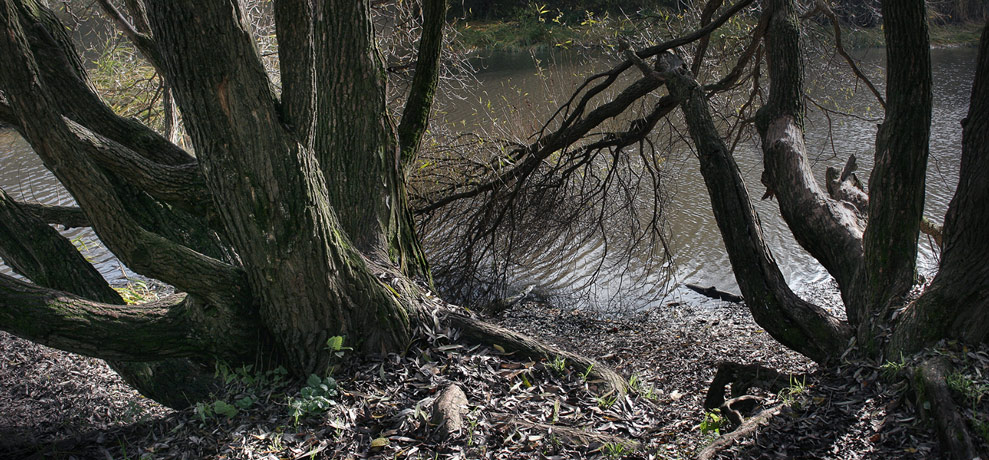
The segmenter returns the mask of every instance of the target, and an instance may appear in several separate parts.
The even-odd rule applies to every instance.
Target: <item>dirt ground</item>
[[[719,362],[756,363],[787,373],[804,374],[778,393],[756,392],[762,399],[758,409],[775,408],[780,413],[755,432],[718,453],[716,458],[939,458],[936,440],[907,402],[905,382],[884,378],[883,367],[849,363],[837,371],[819,372],[814,364],[782,347],[754,323],[743,305],[711,301],[696,306],[670,301],[664,307],[616,319],[539,303],[524,303],[493,319],[506,327],[540,337],[560,347],[594,357],[627,375],[637,391],[627,395],[599,394],[593,381],[584,380],[586,369],[575,369],[564,362],[520,362],[500,352],[497,344],[481,346],[459,343],[456,330],[424,330],[417,351],[376,360],[349,360],[328,380],[291,383],[278,374],[222,369],[230,390],[197,408],[175,411],[158,405],[128,388],[103,362],[43,347],[0,332],[0,458],[233,458],[256,459],[311,458],[554,458],[692,458],[727,430],[718,414],[706,414],[702,403]],[[464,430],[445,438],[428,419],[431,405],[439,391],[454,384],[463,389],[469,403]]]

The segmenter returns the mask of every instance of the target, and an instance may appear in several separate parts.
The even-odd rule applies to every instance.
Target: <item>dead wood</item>
[[[639,446],[639,442],[626,438],[609,434],[604,432],[595,431],[567,426],[551,424],[531,422],[517,419],[513,419],[508,423],[523,428],[534,429],[545,433],[554,436],[561,441],[569,445],[588,447],[592,447],[596,445],[613,444],[619,444],[633,450]]]
[[[609,367],[591,358],[559,349],[553,346],[530,337],[494,324],[454,312],[447,312],[445,318],[452,326],[461,330],[463,338],[476,343],[500,347],[506,353],[514,353],[516,357],[536,360],[545,359],[549,360],[564,359],[568,365],[587,375],[587,381],[592,387],[596,386],[597,393],[604,394],[615,392],[622,394],[627,392],[627,380]]]
[[[714,299],[737,303],[742,303],[745,299],[741,296],[722,291],[713,286],[706,288],[693,284],[685,284],[686,287],[700,294]]]
[[[953,400],[946,380],[950,372],[949,363],[942,357],[935,357],[925,361],[915,368],[913,382],[917,402],[923,416],[927,419],[932,421],[943,449],[950,454],[951,458],[968,460],[978,458],[989,458],[975,443],[965,420]]]
[[[437,435],[443,439],[460,432],[463,428],[464,423],[463,418],[468,409],[468,400],[463,390],[456,384],[451,384],[442,390],[432,404],[432,412],[430,423],[437,427]]]

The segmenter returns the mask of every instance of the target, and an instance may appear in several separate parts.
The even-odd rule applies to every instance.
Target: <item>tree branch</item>
[[[79,252],[72,244],[46,223],[34,216],[11,198],[0,188],[0,258],[18,273],[45,287],[68,291],[93,300],[110,303],[123,303],[119,295],[111,288],[100,274]]]
[[[285,123],[291,127],[304,145],[312,146],[312,135],[316,101],[314,97],[316,84],[315,80],[314,9],[313,0],[275,0],[274,5],[274,13],[278,43],[279,64],[282,84],[281,109]]]
[[[415,69],[415,73],[398,128],[399,141],[403,166],[407,168],[414,160],[418,152],[420,141],[427,127],[431,107],[439,76],[440,60],[447,6],[447,0],[422,0],[423,23]]]
[[[0,68],[0,85],[21,121],[22,133],[45,164],[73,193],[101,240],[130,267],[139,273],[168,282],[183,290],[200,295],[218,305],[223,305],[241,298],[246,282],[243,272],[235,267],[199,253],[146,230],[133,221],[108,178],[85,158],[85,153],[94,149],[74,134],[57,109],[54,98],[38,77],[38,66],[17,17],[16,7],[6,2],[0,10],[0,55],[5,56],[7,63]]]
[[[151,65],[160,72],[161,70],[162,59],[157,47],[157,43],[153,39],[148,33],[143,33],[136,29],[109,0],[98,0],[98,2],[105,13],[114,21],[124,34],[141,52]]]
[[[856,288],[863,258],[862,245],[863,224],[852,205],[834,200],[821,188],[811,170],[807,158],[803,132],[804,107],[803,102],[803,69],[799,37],[799,21],[792,0],[776,0],[766,14],[772,14],[765,40],[769,67],[770,91],[767,104],[758,111],[755,121],[762,140],[765,170],[762,181],[767,187],[767,196],[777,196],[781,214],[799,244],[820,262],[837,281],[847,305],[857,293]],[[849,308],[847,317],[856,325],[860,316],[855,308]]]
[[[715,127],[710,115],[705,94],[679,59],[667,53],[663,58],[662,74],[672,95],[679,100],[701,164],[701,172],[709,192],[715,217],[722,234],[736,279],[754,319],[782,344],[818,362],[824,363],[837,358],[851,336],[851,328],[821,308],[801,299],[791,291],[764,241],[758,218],[752,206],[737,166]]]
[[[888,312],[913,286],[920,225],[924,205],[926,172],[929,148],[932,101],[932,75],[926,6],[924,0],[895,1],[883,1],[882,8],[887,59],[887,104],[886,117],[877,134],[874,166],[869,181],[869,222],[864,234],[865,272],[867,279],[864,307],[867,313]]]
[[[153,303],[138,305],[111,305],[86,300],[68,293],[40,287],[0,274],[0,328],[34,342],[72,352],[105,359],[129,361],[136,360],[152,360],[175,357],[203,356],[211,346],[197,339],[190,333],[194,328],[183,307],[186,295],[174,295]]]
[[[160,200],[177,206],[195,215],[204,217],[214,214],[213,203],[198,163],[188,163],[174,166],[156,163],[132,151],[125,146],[104,137],[65,117],[65,122],[70,130],[83,142],[88,145],[87,151],[96,162],[146,193]]]
[[[61,225],[66,228],[90,227],[91,226],[83,210],[77,207],[67,206],[46,205],[37,203],[18,203],[18,205],[31,214],[48,224]]]

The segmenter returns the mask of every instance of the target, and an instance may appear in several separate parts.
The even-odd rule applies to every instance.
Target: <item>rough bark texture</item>
[[[60,289],[69,290],[83,297],[107,303],[124,303],[119,295],[109,287],[97,270],[88,263],[73,245],[44,222],[24,210],[0,188],[0,258],[18,273],[40,285]]]
[[[771,19],[766,39],[770,84],[769,100],[757,113],[756,124],[762,140],[765,169],[763,181],[778,200],[781,213],[797,242],[819,261],[838,282],[846,303],[853,297],[852,288],[862,262],[862,221],[857,218],[854,207],[847,203],[835,200],[828,196],[816,181],[807,159],[803,133],[803,59],[800,41],[799,19],[792,0],[775,0],[770,3]],[[854,325],[858,319],[857,310],[848,310],[849,319]]]
[[[915,351],[944,337],[952,337],[973,343],[985,342],[989,334],[989,261],[989,211],[986,206],[989,201],[989,33],[984,29],[981,39],[977,66],[968,115],[963,121],[962,158],[958,187],[946,214],[943,230],[943,250],[939,272],[921,297],[906,309],[894,333],[891,346],[894,351]]]
[[[869,223],[864,236],[866,285],[864,313],[869,319],[863,327],[871,329],[872,315],[884,316],[910,289],[914,281],[919,230],[925,194],[925,179],[929,146],[932,96],[931,90],[932,80],[926,6],[923,0],[884,1],[882,8],[887,59],[887,108],[886,117],[877,134],[875,164],[869,180]],[[863,328],[860,340],[870,342],[872,333]]]
[[[343,183],[355,191],[359,183],[374,196],[348,196],[345,209],[371,214],[369,208],[354,203],[384,206],[380,174],[371,182],[366,170],[356,177],[337,177],[334,187],[328,188],[319,157],[299,142],[280,122],[278,104],[237,5],[163,1],[147,4],[152,30],[161,44],[170,82],[186,120],[203,170],[231,242],[242,259],[253,297],[259,302],[261,319],[269,327],[294,371],[304,373],[325,369],[330,362],[322,349],[328,337],[344,336],[364,350],[385,351],[401,349],[409,340],[409,315],[394,296],[372,275],[360,253],[354,249],[348,235],[376,234],[376,226],[343,228],[331,206]],[[370,95],[334,88],[351,99],[335,100],[323,93],[320,104],[337,117],[335,121],[320,119],[317,125],[337,126],[340,131],[325,133],[336,139],[349,139],[366,133],[344,129],[364,125],[358,113],[343,123],[343,112],[364,109],[357,103]],[[349,1],[348,6],[323,12],[322,19],[358,22],[370,28],[366,4],[356,7]],[[381,144],[362,150],[359,145],[339,146],[336,162],[360,164],[367,155],[381,157]],[[370,56],[359,56],[337,48],[356,67],[366,66]],[[359,142],[381,141],[380,135]]]
[[[701,172],[710,195],[714,214],[723,238],[736,279],[754,319],[781,343],[819,362],[827,362],[835,358],[845,347],[851,331],[848,325],[838,320],[819,307],[801,299],[791,291],[764,240],[758,217],[753,209],[736,163],[721,138],[710,115],[704,91],[674,55],[667,55],[661,70],[672,96],[679,100],[701,164]]]
[[[345,0],[321,2],[316,22],[318,74],[327,76],[316,81],[316,109],[315,148],[317,161],[324,174],[330,202],[338,214],[342,230],[350,236],[356,248],[371,259],[382,263],[393,261],[407,274],[427,275],[428,271],[408,209],[398,140],[394,125],[387,112],[385,97],[386,74],[382,59],[376,48],[368,3]]]

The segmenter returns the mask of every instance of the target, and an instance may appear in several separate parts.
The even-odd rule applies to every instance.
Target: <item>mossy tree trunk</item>
[[[179,408],[207,395],[212,386],[211,372],[214,361],[281,366],[300,376],[329,370],[328,338],[341,336],[360,353],[405,352],[418,321],[434,321],[437,305],[428,303],[411,278],[429,279],[429,270],[414,231],[405,188],[406,168],[414,159],[427,122],[436,82],[446,0],[427,0],[415,78],[398,130],[385,107],[385,74],[375,44],[369,1],[277,0],[274,5],[283,87],[280,96],[272,87],[238,2],[132,1],[131,11],[142,11],[140,28],[117,16],[168,83],[195,148],[195,157],[140,123],[117,116],[98,96],[55,14],[35,0],[0,0],[0,119],[14,125],[77,202],[79,210],[45,211],[48,220],[69,219],[92,227],[106,247],[135,272],[173,285],[180,293],[149,304],[125,305],[61,235],[0,192],[0,257],[35,283],[0,276],[0,328],[43,344],[110,360],[127,381],[152,398]],[[561,352],[451,310],[442,315],[479,342],[512,342],[522,356],[543,357]],[[598,363],[574,356],[619,391],[624,379]],[[39,238],[25,240],[22,235],[35,232]]]
[[[6,115],[75,198],[96,233],[110,250],[137,273],[170,283],[185,294],[157,307],[133,307],[134,331],[148,326],[163,336],[146,342],[151,349],[127,355],[129,335],[93,334],[58,339],[59,319],[80,318],[76,327],[112,331],[129,307],[108,307],[120,298],[99,279],[78,285],[52,282],[44,270],[20,270],[39,285],[3,278],[3,327],[19,335],[73,351],[124,361],[173,358],[282,364],[299,374],[325,371],[330,361],[322,346],[335,335],[369,353],[404,350],[419,308],[379,280],[375,272],[429,277],[408,210],[398,136],[385,107],[385,74],[376,49],[368,2],[275,2],[286,87],[280,98],[271,86],[242,13],[235,2],[146,2],[147,27],[140,38],[172,90],[197,153],[194,158],[138,122],[117,117],[96,93],[55,15],[34,0],[5,0],[0,6],[3,66],[0,77]],[[13,253],[18,241],[10,235],[2,241],[4,259],[16,267],[33,259]],[[75,249],[56,233],[49,240],[64,245],[53,257],[73,257]],[[430,22],[441,26],[446,2],[435,2]],[[437,40],[425,44],[425,59],[438,61]],[[24,318],[49,319],[44,331],[31,329]],[[425,99],[416,95],[420,114],[429,112],[432,90]],[[48,259],[40,263],[60,274],[73,272]],[[183,337],[185,344],[166,345]]]

